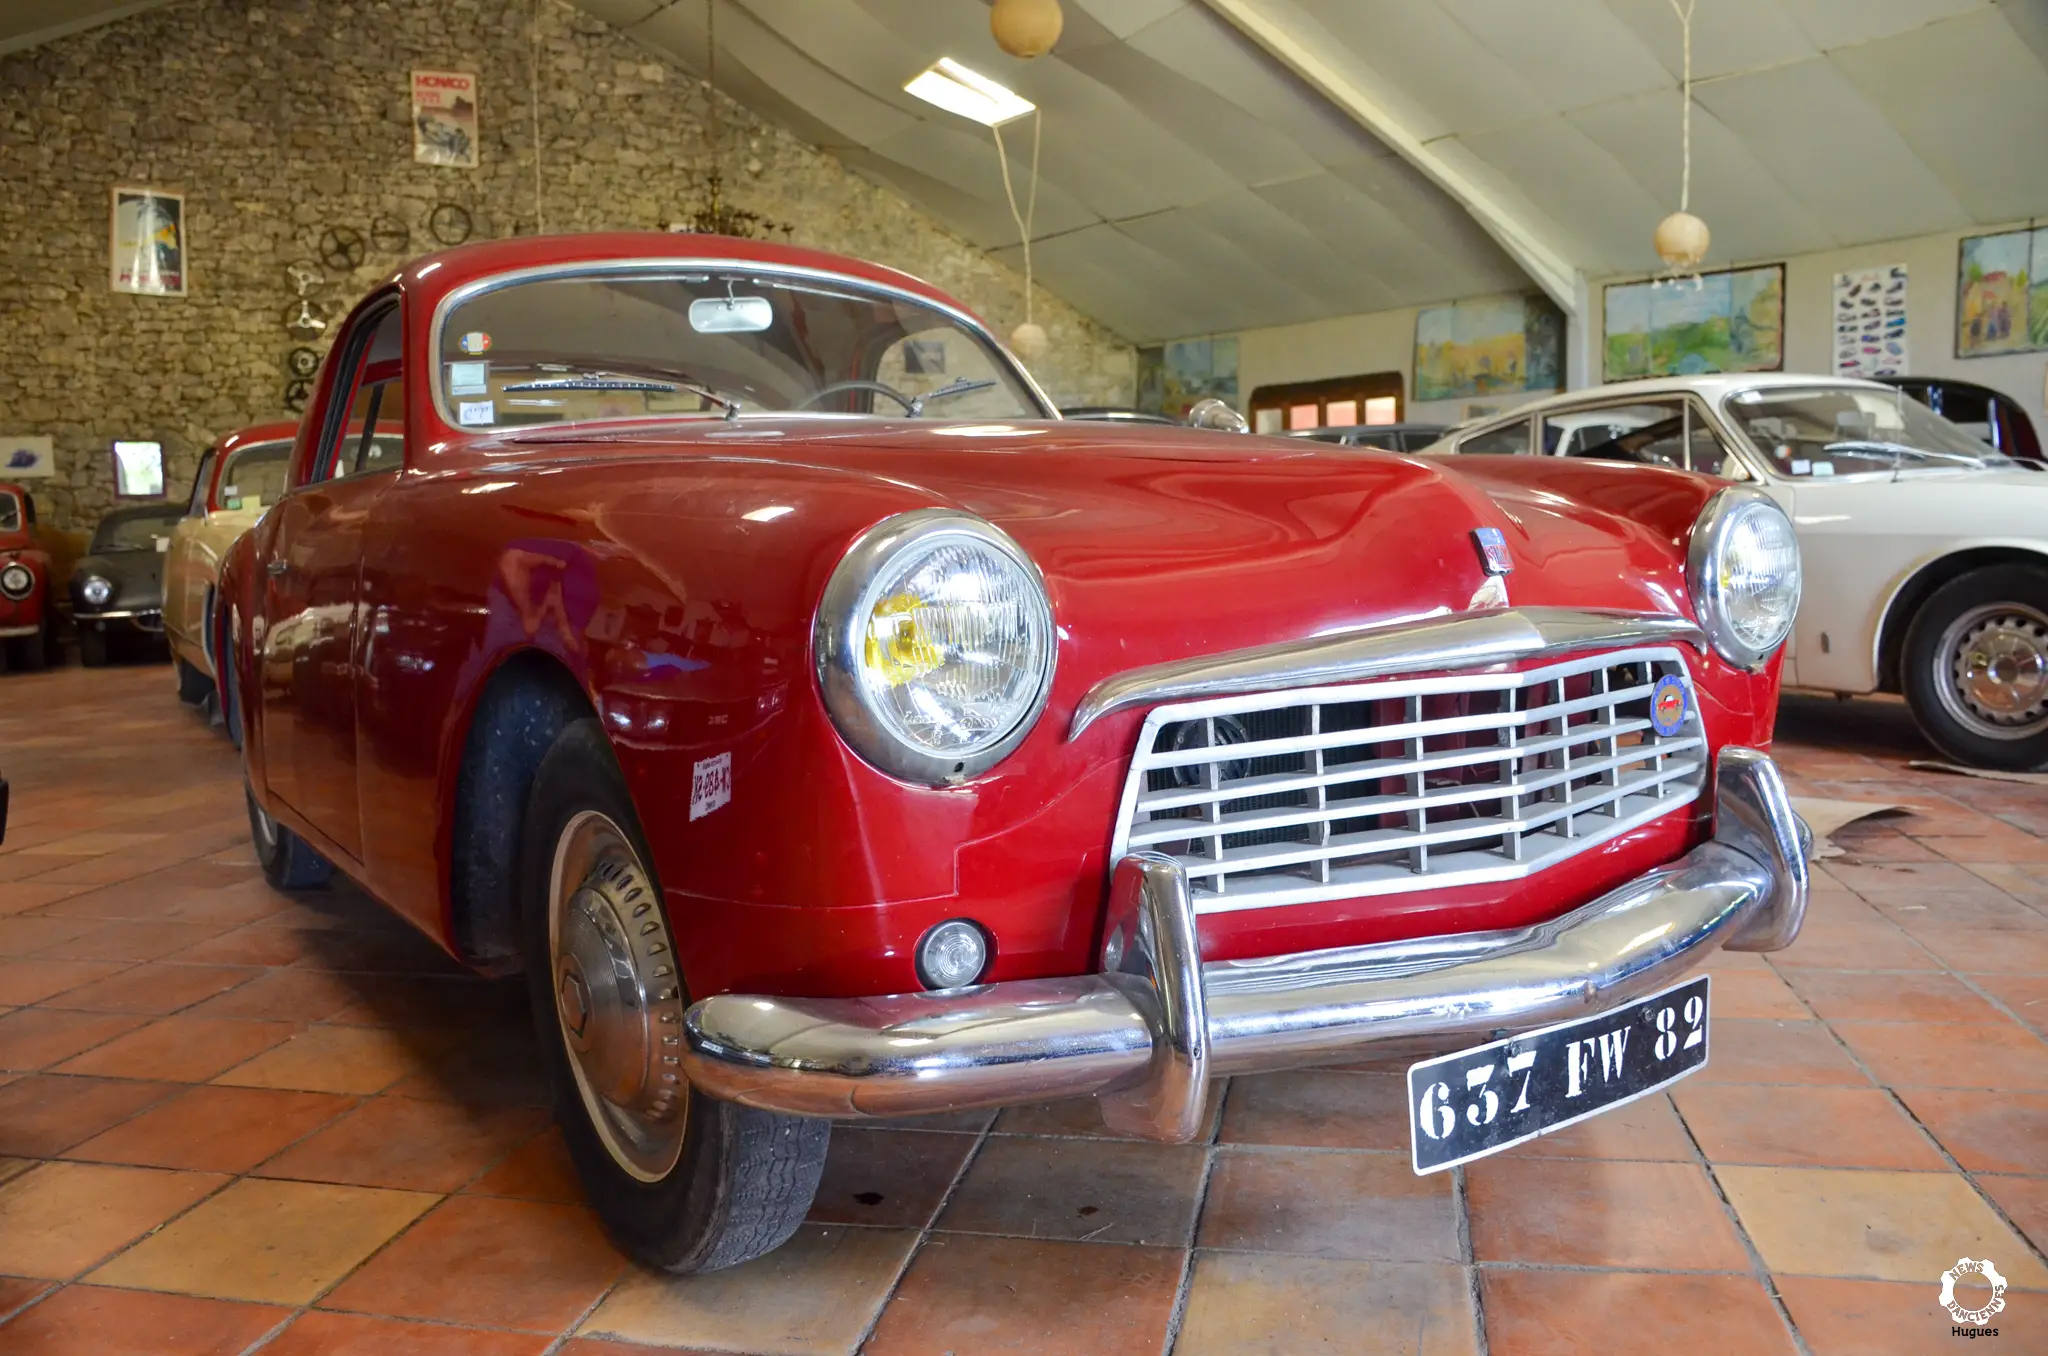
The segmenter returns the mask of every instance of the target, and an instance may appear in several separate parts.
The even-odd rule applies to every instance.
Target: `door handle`
[[[289,564],[283,559],[274,558],[267,563],[267,573],[272,577],[281,577],[289,571]]]

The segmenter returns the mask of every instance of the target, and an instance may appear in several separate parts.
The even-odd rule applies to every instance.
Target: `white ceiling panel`
[[[1640,247],[1640,222],[1647,217],[1653,224],[1668,210],[1591,138],[1561,116],[1457,139],[1460,145],[1491,166],[1539,209],[1554,219],[1570,221],[1606,267],[1631,258]]]
[[[1067,8],[1085,13],[1120,40],[1128,39],[1138,32],[1182,8],[1187,0],[1074,0]]]
[[[1215,332],[1229,325],[1211,325],[1211,319],[1220,315],[1208,302],[1204,279],[1153,251],[1106,222],[1085,230],[1036,242],[1032,250],[1038,283],[1063,298],[1089,298],[1087,309],[1124,336],[1138,342]],[[995,253],[1008,266],[1021,270],[1021,251],[1014,246]],[[1002,321],[1005,329],[1023,317]]]
[[[1300,8],[1315,20],[1333,47],[1320,55],[1358,69],[1418,139],[1426,141],[1443,135],[1512,123],[1542,115],[1548,105],[1542,94],[1437,2],[1415,4],[1413,0],[1300,0]]]
[[[1656,55],[1599,0],[1548,0],[1536,5],[1523,0],[1441,0],[1448,12],[1501,62],[1521,75],[1540,103],[1540,112],[1557,112],[1645,92],[1668,83],[1668,74]]]
[[[1698,101],[1745,143],[1784,188],[1804,204],[1840,244],[1885,240],[1969,224],[1968,213],[1935,173],[1924,164],[1882,114],[1849,83],[1830,59],[1822,58],[1720,80],[1695,90]],[[1713,201],[1700,197],[1694,207],[1711,224],[1715,215]]]
[[[1694,109],[1691,204],[1703,211],[1712,203],[1710,226],[1717,257],[1747,259],[1769,254],[1821,250],[1836,243],[1820,220],[1779,182],[1741,139],[1704,108]],[[1630,269],[1658,266],[1651,241],[1657,221],[1679,207],[1681,179],[1680,147],[1682,102],[1677,90],[1667,89],[1571,113],[1568,120],[1603,150],[1648,194],[1648,202],[1627,226],[1639,249],[1623,266]]]
[[[1318,164],[1331,167],[1392,154],[1386,145],[1245,39],[1204,5],[1188,5],[1133,37],[1130,45],[1160,63],[1182,73],[1293,140]]]
[[[1974,220],[1986,221],[2029,216],[2048,206],[2048,154],[2043,154],[2043,137],[2048,134],[2048,82],[2041,64],[1997,9],[1986,7],[1956,19],[1834,53],[1832,62],[1953,192]]]
[[[1782,0],[1783,8],[1821,51],[1830,51],[1899,34],[1987,6],[1990,0]]]
[[[1782,64],[1818,54],[1818,49],[1786,11],[1782,0],[1709,0],[1695,5],[1692,24],[1693,72],[1696,82],[1768,65]],[[1606,0],[1606,7],[1636,35],[1674,81],[1683,72],[1682,27],[1670,0]]]

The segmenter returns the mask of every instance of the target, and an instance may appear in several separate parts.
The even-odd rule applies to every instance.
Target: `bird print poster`
[[[1837,376],[1869,378],[1905,374],[1909,365],[1907,331],[1907,267],[1901,264],[1839,273],[1834,276],[1834,371]]]

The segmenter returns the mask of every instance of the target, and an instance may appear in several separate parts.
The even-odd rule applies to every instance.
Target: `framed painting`
[[[1417,315],[1414,351],[1414,401],[1434,401],[1561,388],[1564,323],[1561,311],[1544,296],[1505,295],[1479,298],[1421,309]]]
[[[1780,370],[1784,360],[1784,264],[1725,270],[1677,279],[1662,278],[1606,286],[1603,293],[1604,335],[1603,381],[1615,381],[1654,376]]]
[[[1962,238],[1959,248],[1955,354],[1959,359],[2048,349],[2048,226]]]

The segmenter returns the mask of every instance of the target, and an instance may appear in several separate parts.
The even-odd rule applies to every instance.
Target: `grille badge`
[[[1500,529],[1488,526],[1474,529],[1472,535],[1479,552],[1486,573],[1493,576],[1502,576],[1512,572],[1513,564],[1504,535]]]

